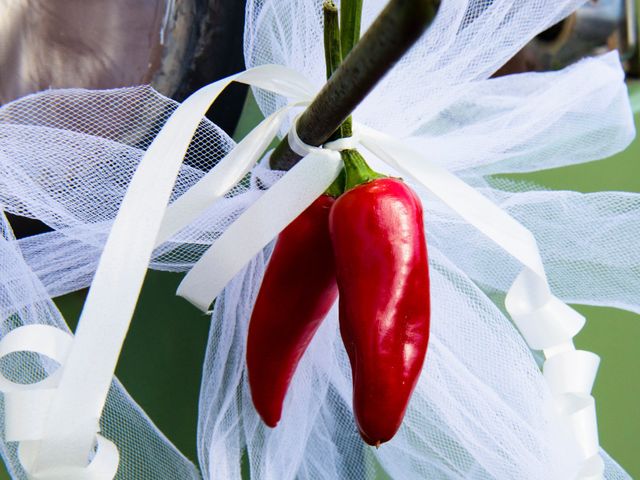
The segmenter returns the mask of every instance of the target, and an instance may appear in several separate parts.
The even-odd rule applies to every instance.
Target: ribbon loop
[[[550,295],[545,305],[533,310],[522,309],[515,298],[519,297],[523,292],[512,289],[506,301],[508,311],[530,347],[535,350],[543,350],[569,341],[583,328],[585,321],[584,317],[556,297]]]
[[[160,230],[156,239],[156,246],[165,242],[173,235],[192,222],[217,200],[225,194],[241,179],[245,176],[267,148],[272,141],[285,118],[292,108],[305,105],[309,102],[298,102],[282,108],[265,119],[256,127],[210,171],[193,186],[167,208]]]
[[[102,480],[113,479],[117,473],[119,462],[119,453],[115,443],[96,433],[95,444],[95,451],[93,457],[86,466],[55,466],[44,469],[37,469],[37,458],[39,442],[35,441],[24,441],[19,444],[18,453],[21,464],[27,473],[30,480]]]
[[[66,359],[72,342],[73,337],[69,333],[55,327],[48,325],[35,324],[19,327],[9,332],[0,342],[0,358],[4,357],[12,353],[21,352],[34,352],[45,356],[62,365]],[[23,390],[27,385],[15,383],[9,380],[0,372],[0,389],[4,391]]]
[[[597,355],[591,352],[578,350],[571,350],[551,357],[544,363],[543,372],[545,378],[552,392],[557,395],[559,394],[572,393],[590,394],[592,389],[599,365],[600,359]]]
[[[40,381],[29,384],[21,384],[13,382],[0,373],[0,390],[5,394],[5,436],[8,441],[24,441],[40,439],[43,434],[43,424],[56,389],[59,383],[64,365],[72,342],[72,336],[66,332],[52,326],[35,324],[17,328],[8,333],[0,342],[0,359],[12,353],[23,352],[30,352],[46,356],[60,365],[56,371]]]
[[[19,384],[11,381],[0,373],[0,390],[4,393],[5,405],[5,440],[19,442],[18,453],[22,465],[31,480],[40,480],[98,479],[114,478],[118,464],[118,452],[114,444],[96,433],[97,448],[92,460],[87,467],[74,467],[58,466],[52,469],[38,470],[37,457],[39,442],[45,435],[45,422],[58,387],[73,340],[69,333],[52,326],[36,324],[20,327],[8,333],[0,342],[0,358],[16,352],[31,352],[46,356],[60,365],[56,371],[43,380],[30,384]],[[96,422],[95,433],[99,429]]]
[[[313,152],[317,152],[322,151],[322,148],[306,144],[299,136],[297,129],[297,123],[300,117],[300,114],[294,118],[293,122],[288,134],[287,139],[289,146],[293,152],[301,156],[301,157],[305,157]]]
[[[556,396],[556,405],[570,431],[574,434],[583,457],[585,461],[599,452],[599,444],[596,417],[595,402],[593,397],[587,394],[571,393],[567,393]]]

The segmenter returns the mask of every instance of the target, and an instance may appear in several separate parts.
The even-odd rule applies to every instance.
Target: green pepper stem
[[[374,171],[366,162],[363,156],[355,149],[341,151],[341,156],[345,166],[345,182],[344,191],[347,191],[362,184],[381,178],[385,178],[385,176]]]
[[[340,172],[338,176],[325,192],[325,194],[335,198],[339,197],[345,190],[345,181],[346,177],[345,170],[344,167]]]

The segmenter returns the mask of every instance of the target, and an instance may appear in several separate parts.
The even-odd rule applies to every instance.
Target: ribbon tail
[[[217,200],[223,196],[247,174],[276,136],[279,128],[289,112],[294,107],[303,105],[307,102],[300,102],[282,108],[265,119],[256,127],[230,152],[212,169],[194,185],[167,208],[160,231],[156,239],[156,247],[163,243],[176,233],[194,221]]]
[[[222,291],[228,282],[258,253],[330,186],[338,175],[342,165],[338,152],[317,150],[310,153],[299,162],[268,190],[230,226],[193,267],[180,284],[176,293],[204,312],[208,310],[212,302]]]

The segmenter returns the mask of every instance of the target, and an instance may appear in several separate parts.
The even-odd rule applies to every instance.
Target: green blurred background
[[[210,319],[202,314],[174,294],[182,275],[150,270],[117,368],[117,376],[140,405],[185,455],[197,463],[196,446],[197,403],[201,370]],[[640,460],[637,450],[637,438],[640,433],[640,415],[637,400],[640,396],[640,355],[635,343],[640,336],[640,318],[634,314],[613,309],[579,306],[578,310],[588,318],[586,326],[576,339],[576,347],[593,351],[603,357],[594,392],[597,403],[601,444],[633,477],[640,477]],[[636,140],[626,151],[611,158],[593,163],[512,177],[529,179],[552,189],[569,189],[585,192],[616,190],[640,192],[640,140]],[[82,306],[85,292],[78,292],[55,300],[73,330]],[[252,97],[248,97],[243,114],[236,130],[236,138],[241,138],[261,117]],[[628,85],[636,114],[636,125],[640,126],[640,82]],[[0,479],[9,478],[5,471],[0,471]]]

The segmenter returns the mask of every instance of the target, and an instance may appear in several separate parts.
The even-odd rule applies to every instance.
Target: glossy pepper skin
[[[335,201],[332,196],[322,195],[287,227],[279,236],[264,276],[250,320],[247,349],[247,363],[249,382],[254,406],[266,424],[274,428],[280,420],[284,398],[298,363],[320,324],[334,303],[338,295],[332,245],[328,227],[329,212]]]
[[[337,268],[337,278],[340,294],[339,307],[341,335],[350,359],[353,377],[353,400],[356,422],[363,438],[368,444],[377,446],[393,437],[400,426],[409,400],[422,368],[428,344],[430,309],[428,259],[424,234],[422,206],[416,194],[399,179],[383,178],[364,183],[348,191],[335,202],[330,215],[330,228]]]

